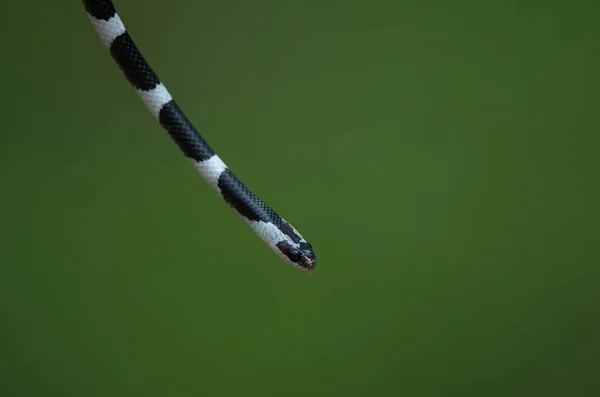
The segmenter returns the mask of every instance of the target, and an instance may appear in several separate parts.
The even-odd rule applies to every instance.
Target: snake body
[[[311,245],[302,237],[298,231],[250,191],[231,171],[198,132],[179,107],[147,62],[129,35],[111,0],[82,0],[86,11],[93,26],[112,57],[151,113],[173,140],[199,173],[274,252],[294,268],[304,271],[311,270],[316,266],[316,259]]]

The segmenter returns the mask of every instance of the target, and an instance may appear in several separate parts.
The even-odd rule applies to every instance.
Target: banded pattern
[[[312,247],[295,229],[255,195],[233,174],[192,125],[151,68],[129,35],[111,0],[82,0],[90,20],[105,46],[128,80],[152,114],[200,174],[275,253],[294,268],[305,271],[313,269],[317,264]]]

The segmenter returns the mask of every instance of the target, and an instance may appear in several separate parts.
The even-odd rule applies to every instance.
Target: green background
[[[5,396],[465,396],[599,395],[600,282],[599,157],[600,27],[598,2],[486,1],[192,1],[122,0],[115,5],[137,43],[186,113],[222,158],[250,188],[291,222],[314,245],[319,264],[312,275],[295,271],[272,253],[200,178],[146,110],[105,51],[78,1],[14,1],[3,7],[2,70],[0,331],[0,395]]]

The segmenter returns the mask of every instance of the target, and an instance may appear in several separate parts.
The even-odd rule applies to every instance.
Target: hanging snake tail
[[[112,2],[108,0],[82,0],[86,11],[93,26],[114,60],[154,117],[168,134],[200,174],[271,249],[287,263],[299,270],[305,271],[313,269],[316,265],[316,259],[312,247],[295,229],[255,195],[236,177],[202,137],[184,114],[147,62],[129,35]]]

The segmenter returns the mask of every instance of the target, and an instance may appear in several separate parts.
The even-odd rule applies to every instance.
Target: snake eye
[[[299,262],[302,257],[302,252],[299,250],[295,248],[294,248],[290,250],[289,257],[293,262]]]

